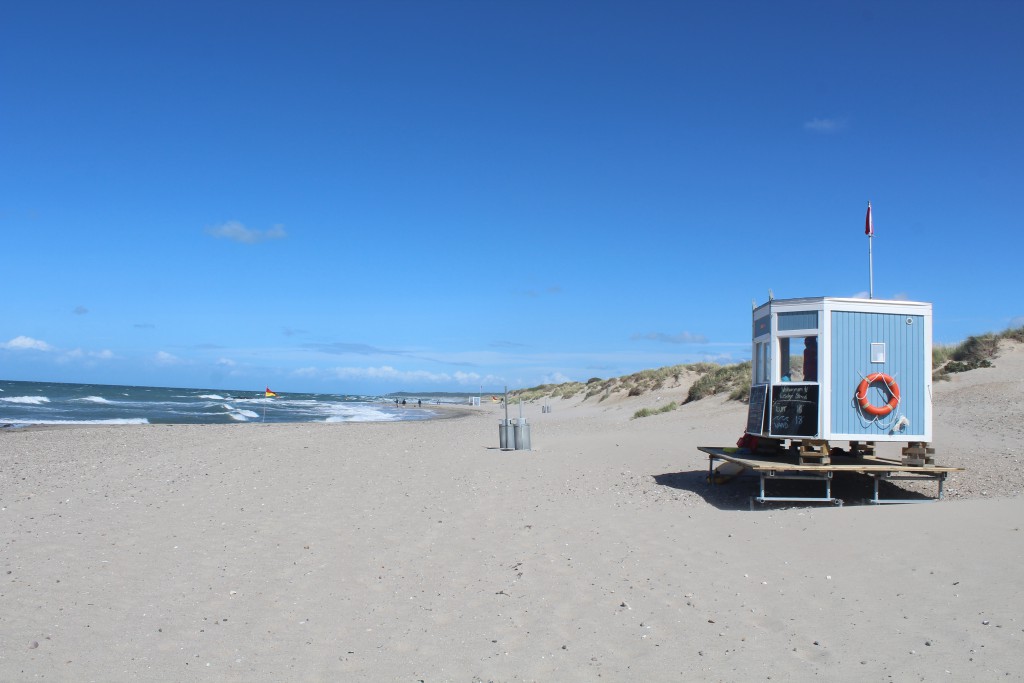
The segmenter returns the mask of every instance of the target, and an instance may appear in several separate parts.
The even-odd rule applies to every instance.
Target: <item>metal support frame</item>
[[[832,496],[831,487],[831,481],[833,477],[833,471],[817,473],[790,473],[773,470],[756,470],[759,477],[759,496],[751,497],[751,509],[754,502],[760,503],[773,502],[802,502],[831,503],[838,506],[843,505],[843,501]],[[768,496],[766,490],[766,482],[768,478],[776,480],[796,480],[819,481],[825,484],[825,497],[800,497]],[[713,455],[709,455],[709,470],[708,481],[714,485],[714,467],[716,459]]]
[[[804,502],[831,503],[838,506],[842,505],[843,501],[832,496],[831,489],[832,471],[812,474],[797,474],[781,473],[774,470],[758,470],[760,495],[751,498],[751,508],[754,502],[762,503],[771,502]],[[767,496],[765,483],[767,478],[779,480],[797,480],[820,481],[825,484],[825,497],[801,497]]]
[[[873,480],[873,497],[866,502],[873,505],[892,504],[925,503],[932,503],[944,499],[944,482],[949,474],[945,472],[933,474],[896,474],[889,472],[869,473]],[[883,480],[896,480],[917,481],[931,479],[937,481],[938,489],[936,498],[916,499],[879,499],[879,482]]]
[[[757,473],[759,480],[759,495],[750,497],[751,509],[754,503],[785,502],[829,503],[839,506],[843,506],[843,500],[832,496],[831,483],[835,469],[819,472],[792,472],[748,467]],[[950,472],[911,472],[904,470],[879,472],[859,472],[873,478],[873,497],[864,501],[872,505],[938,502],[944,498],[944,483]],[[935,480],[938,488],[936,497],[921,499],[881,499],[879,489],[881,480],[903,480],[910,481]],[[767,494],[766,483],[767,479],[821,481],[825,486],[824,497],[799,497],[771,496]],[[715,464],[719,461],[729,463],[729,459],[717,457],[709,453],[708,481],[715,486]]]

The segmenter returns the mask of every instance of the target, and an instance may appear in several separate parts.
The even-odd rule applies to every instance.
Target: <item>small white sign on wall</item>
[[[886,359],[885,358],[886,354],[885,343],[871,343],[871,363],[885,363]]]

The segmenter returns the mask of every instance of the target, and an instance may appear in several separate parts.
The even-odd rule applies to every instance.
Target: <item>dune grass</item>
[[[674,401],[657,408],[643,408],[634,412],[633,419],[641,418],[673,411],[678,408],[678,404]]]
[[[599,402],[615,394],[624,393],[628,396],[638,396],[661,389],[671,380],[677,384],[686,372],[697,375],[687,394],[684,404],[718,394],[727,392],[729,400],[748,401],[752,367],[750,360],[737,364],[723,365],[707,362],[676,365],[642,371],[625,376],[606,379],[592,377],[585,382],[568,382],[560,384],[547,384],[509,392],[510,399],[514,398],[529,402],[544,398],[571,398],[582,393],[585,401],[597,396]],[[995,334],[991,333],[969,337],[958,345],[933,345],[933,365],[935,379],[948,379],[949,374],[984,367],[991,367],[1001,341],[1008,340],[1024,343],[1024,325]],[[634,415],[634,419],[673,410],[678,406],[673,403],[654,409],[640,409]]]
[[[750,360],[742,363],[722,366],[714,366],[706,372],[691,385],[686,400],[686,404],[718,393],[729,392],[729,400],[748,401],[751,379],[751,371],[752,365]]]
[[[986,367],[992,367],[992,360],[998,355],[999,341],[1010,340],[1024,343],[1024,326],[1008,329],[998,334],[990,333],[969,337],[961,343],[952,345],[933,345],[933,378],[940,380],[948,379],[950,374]]]

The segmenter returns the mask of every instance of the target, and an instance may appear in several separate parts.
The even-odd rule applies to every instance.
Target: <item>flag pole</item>
[[[872,249],[873,235],[869,235],[868,247],[869,263],[869,298],[873,300],[873,258]]]
[[[873,255],[872,251],[873,235],[873,224],[871,208],[871,204],[869,200],[866,217],[865,232],[868,237],[869,275],[869,299],[873,299]]]

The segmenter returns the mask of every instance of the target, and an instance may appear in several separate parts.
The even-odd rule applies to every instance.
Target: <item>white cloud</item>
[[[327,377],[346,380],[387,380],[407,384],[419,384],[475,386],[500,383],[502,378],[491,375],[482,375],[478,373],[458,371],[452,374],[441,372],[431,372],[423,370],[401,370],[389,365],[365,367],[338,367],[323,369],[312,367],[299,368],[291,372],[293,376],[308,378]]]
[[[46,342],[25,336],[18,336],[3,344],[2,348],[13,350],[31,350],[49,352],[55,349]]]
[[[817,133],[834,133],[845,129],[847,125],[844,119],[816,118],[806,121],[803,125],[804,129]]]
[[[173,365],[182,362],[181,359],[165,351],[158,351],[155,355],[154,359],[157,364],[162,365]]]
[[[542,384],[560,384],[573,381],[570,378],[560,372],[556,372],[549,375],[545,375],[542,379]]]
[[[631,339],[636,340],[649,340],[675,344],[695,343],[700,344],[708,343],[708,339],[703,335],[685,332],[672,335],[660,332],[644,333],[646,334],[637,333],[632,335]]]
[[[207,234],[219,238],[227,239],[245,244],[252,244],[275,239],[282,239],[287,236],[283,225],[277,224],[266,230],[249,229],[238,221],[229,221],[222,224],[210,227],[206,229]]]
[[[85,367],[95,367],[97,360],[109,360],[115,358],[115,354],[111,350],[91,351],[85,351],[80,348],[76,348],[62,354],[58,359],[58,363],[68,363],[74,361],[82,361]]]
[[[443,383],[452,381],[452,377],[444,373],[433,373],[421,370],[409,371],[401,371],[389,366],[359,368],[355,367],[341,367],[335,368],[330,372],[339,378],[390,379],[405,381],[423,381],[433,383]]]
[[[115,358],[113,352],[109,350],[93,351],[84,351],[81,349],[75,349],[67,352],[64,356],[70,359],[87,358],[101,359],[104,360]]]
[[[219,358],[216,363],[219,366],[228,367],[232,367],[236,366],[236,362],[230,359],[226,358]]]
[[[503,378],[491,374],[485,375],[481,375],[477,373],[465,373],[460,371],[453,374],[455,381],[461,385],[493,385],[503,382]]]

